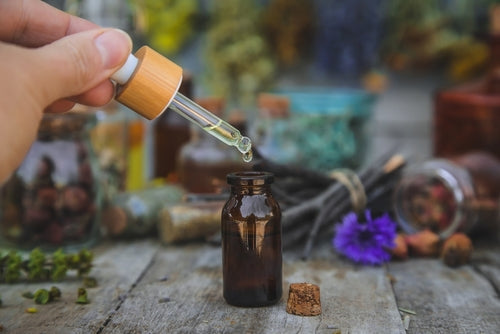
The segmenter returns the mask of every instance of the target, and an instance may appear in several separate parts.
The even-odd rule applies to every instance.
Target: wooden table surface
[[[312,259],[303,261],[293,254],[284,253],[284,296],[279,303],[271,307],[253,308],[240,308],[227,305],[222,297],[221,247],[202,243],[166,247],[153,239],[125,242],[106,242],[93,249],[96,256],[91,274],[99,282],[97,287],[87,289],[90,303],[85,305],[75,304],[77,291],[82,280],[71,276],[63,282],[54,284],[62,291],[61,299],[45,305],[37,305],[21,296],[22,292],[51,287],[53,283],[24,283],[0,285],[3,305],[0,309],[0,323],[6,333],[294,333],[358,333],[500,333],[500,247],[493,242],[476,245],[472,263],[455,269],[447,267],[438,259],[413,259],[402,262],[391,262],[378,268],[354,265],[332,251],[328,244],[315,251]],[[313,317],[294,316],[286,312],[288,285],[295,282],[310,282],[321,286],[322,315]],[[32,314],[24,312],[27,307],[36,307],[39,312]]]

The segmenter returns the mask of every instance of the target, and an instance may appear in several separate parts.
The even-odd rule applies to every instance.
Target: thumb
[[[37,67],[33,72],[32,82],[38,87],[39,101],[44,107],[59,99],[81,94],[96,86],[110,77],[126,60],[132,49],[132,42],[130,38],[125,32],[115,29],[96,29],[73,34],[35,50],[37,54],[33,65]]]

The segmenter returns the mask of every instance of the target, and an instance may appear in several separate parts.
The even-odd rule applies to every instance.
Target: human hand
[[[0,0],[0,53],[2,57],[0,64],[0,141],[4,147],[0,151],[0,185],[21,162],[35,138],[38,126],[44,111],[60,112],[69,110],[76,102],[89,105],[103,105],[110,101],[113,96],[114,88],[109,78],[126,60],[131,51],[132,45],[130,37],[120,30],[100,28],[88,21],[70,15],[58,10],[39,0]]]

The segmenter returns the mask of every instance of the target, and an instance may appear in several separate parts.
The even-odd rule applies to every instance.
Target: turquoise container
[[[297,164],[315,170],[326,172],[336,168],[357,168],[362,164],[369,148],[369,131],[376,95],[361,90],[349,89],[334,89],[330,90],[309,88],[308,89],[284,90],[275,93],[289,98],[290,104],[289,117],[256,121],[256,127],[261,129],[256,132],[256,145],[263,155],[272,160],[280,163]]]

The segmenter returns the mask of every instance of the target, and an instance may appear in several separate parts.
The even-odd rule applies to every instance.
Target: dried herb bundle
[[[89,273],[92,267],[93,254],[89,251],[85,249],[73,254],[66,254],[61,249],[55,252],[51,256],[47,256],[39,249],[35,247],[30,254],[28,259],[23,259],[19,253],[13,250],[4,255],[0,255],[0,282],[11,283],[15,283],[24,279],[32,281],[44,281],[46,280],[59,281],[65,278],[68,270],[75,270],[78,276],[82,276]]]
[[[303,258],[308,258],[318,236],[322,233],[332,231],[335,223],[341,221],[342,216],[349,212],[354,210],[350,192],[344,184],[325,174],[296,166],[291,166],[275,163],[264,158],[258,152],[254,152],[255,159],[254,170],[265,170],[275,174],[276,181],[272,189],[282,208],[283,244],[284,248],[296,247],[304,243]],[[389,211],[392,191],[400,176],[400,172],[405,164],[405,160],[401,155],[390,152],[381,157],[356,174],[364,190],[366,197],[365,207],[377,211]]]

